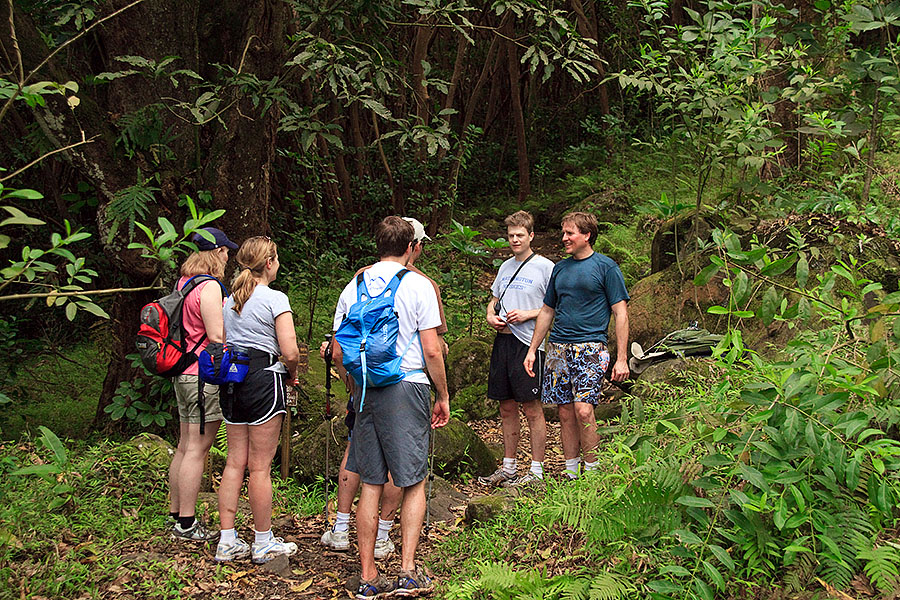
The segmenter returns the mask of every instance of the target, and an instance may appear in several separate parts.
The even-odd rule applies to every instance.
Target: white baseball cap
[[[413,226],[414,232],[414,241],[419,242],[423,240],[432,240],[425,232],[424,227],[421,222],[414,218],[408,217],[403,217],[404,220],[408,222]]]

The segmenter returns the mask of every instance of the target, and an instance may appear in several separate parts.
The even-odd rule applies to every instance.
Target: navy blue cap
[[[192,234],[191,241],[197,246],[199,251],[207,251],[216,249],[223,246],[235,250],[239,247],[228,238],[225,233],[216,228],[208,227],[201,230],[208,232],[214,237],[214,241],[210,241],[197,233]]]

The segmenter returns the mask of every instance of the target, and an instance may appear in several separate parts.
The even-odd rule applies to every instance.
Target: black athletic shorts
[[[286,413],[286,397],[285,388],[287,374],[264,369],[260,369],[249,373],[243,382],[220,386],[220,393],[219,398],[225,422],[229,424],[260,425],[265,423],[277,415]]]
[[[348,429],[348,440],[352,436],[352,432],[355,424],[355,420],[356,414],[353,405],[353,401],[352,397],[348,397],[348,400],[346,409],[347,413],[344,422]]]
[[[541,379],[543,371],[545,353],[541,350],[537,351],[533,370],[536,376],[530,377],[525,371],[523,363],[528,351],[528,347],[517,339],[515,335],[498,333],[493,344],[488,381],[487,395],[489,399],[498,400],[514,399],[519,402],[527,402],[541,399]]]

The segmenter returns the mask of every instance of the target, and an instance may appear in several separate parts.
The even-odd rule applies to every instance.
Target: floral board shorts
[[[588,403],[595,405],[599,403],[602,395],[603,378],[609,366],[610,358],[606,344],[601,342],[588,342],[586,343],[567,343],[549,344],[546,355],[541,399],[544,404],[568,404],[575,401]]]

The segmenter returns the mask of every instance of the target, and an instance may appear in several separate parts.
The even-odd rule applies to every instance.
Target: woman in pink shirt
[[[223,418],[219,403],[219,387],[203,383],[203,409],[204,433],[201,434],[201,415],[198,367],[196,362],[174,379],[180,424],[179,442],[169,469],[170,499],[170,515],[174,521],[171,532],[173,538],[194,541],[206,541],[215,537],[217,532],[211,531],[194,517],[205,461]],[[199,354],[210,342],[224,342],[223,301],[223,287],[218,281],[205,280],[188,293],[183,306],[183,323],[187,336],[187,348],[197,347],[195,353]],[[193,276],[210,275],[220,280],[223,278],[229,250],[238,248],[220,229],[204,228],[213,238],[212,242],[196,232],[191,241],[199,248],[185,260],[180,271],[181,277],[176,285],[181,290]]]

